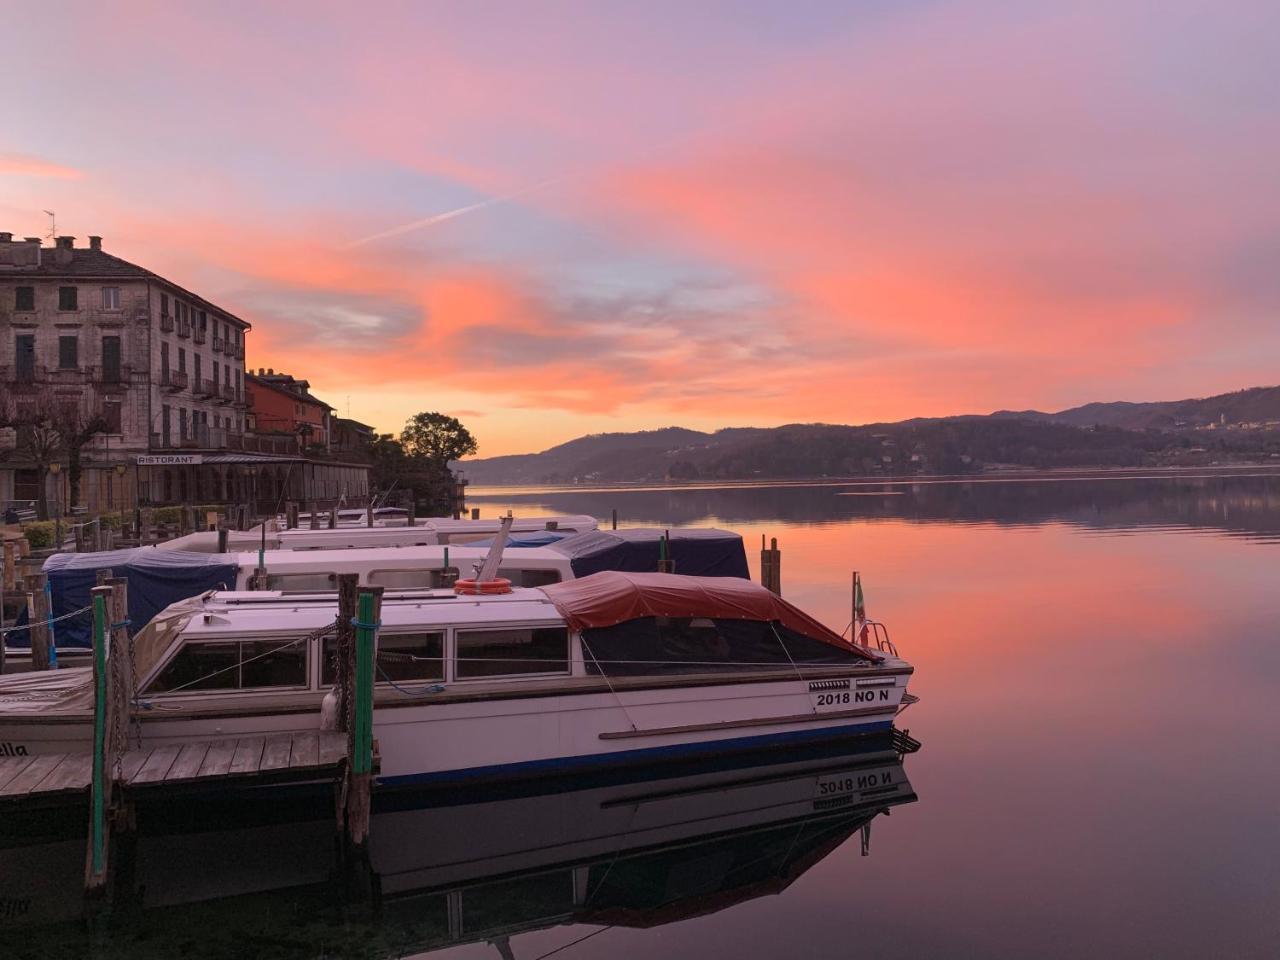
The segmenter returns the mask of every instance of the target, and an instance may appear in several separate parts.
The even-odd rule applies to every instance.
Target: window
[[[540,628],[518,627],[499,630],[459,631],[457,635],[456,675],[458,679],[540,673],[568,673],[568,633],[564,627]]]
[[[161,348],[161,369],[163,382],[168,382],[169,378],[170,360],[170,350],[169,343],[162,341],[160,346]]]
[[[160,311],[162,316],[169,316],[169,296],[166,294],[160,294],[160,300],[161,304]]]
[[[110,335],[102,337],[102,378],[104,382],[117,383],[121,381],[121,340],[119,336]]]
[[[15,336],[16,379],[21,382],[32,382],[35,378],[35,336],[30,334],[20,334]]]
[[[35,309],[34,287],[26,286],[18,286],[15,291],[15,310],[24,311],[31,311]]]
[[[186,644],[148,687],[149,692],[253,689],[306,686],[306,645],[296,640],[260,640],[256,641]]]
[[[117,287],[102,287],[102,309],[107,310],[120,310],[120,289]]]
[[[378,638],[375,673],[375,682],[428,680],[440,680],[444,678],[443,661],[444,635],[441,631],[428,633],[398,634],[380,633]],[[329,686],[334,682],[336,641],[330,637],[325,643],[322,683]]]
[[[185,440],[188,435],[188,431],[187,412],[186,408],[178,408],[179,420],[179,436],[181,440]]]
[[[224,375],[223,382],[229,386],[231,383],[231,374],[229,365],[224,364],[223,367]],[[217,382],[217,378],[215,374],[215,385]]]
[[[198,316],[198,326],[201,331],[205,331],[207,327],[207,315],[205,310],[200,310]]]
[[[78,309],[78,288],[73,286],[65,286],[59,288],[59,305],[58,309],[62,311],[73,311]]]
[[[186,352],[185,348],[179,347],[178,350],[178,371],[185,373],[186,371]]]
[[[78,364],[78,338],[74,336],[60,336],[58,340],[59,352],[59,368],[63,370],[76,369]]]
[[[235,392],[238,399],[241,392],[241,373],[238,369],[235,374]]]
[[[194,370],[193,374],[194,378],[194,389],[198,390],[203,386],[200,382],[202,377],[202,356],[196,352],[193,356]],[[216,364],[215,369],[216,372]]]
[[[214,361],[211,366],[213,386],[215,391],[218,389],[219,381],[219,365]]]
[[[169,448],[171,441],[171,408],[168,404],[162,406],[162,447]]]
[[[122,405],[118,400],[108,399],[103,401],[103,415],[107,425],[106,432],[112,434],[122,434]]]

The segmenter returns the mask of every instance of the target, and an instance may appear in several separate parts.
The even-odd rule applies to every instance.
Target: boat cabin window
[[[499,568],[497,576],[501,578],[508,579],[514,587],[540,587],[561,582],[562,577],[559,571],[551,569],[547,570],[539,569],[513,569]]]
[[[569,649],[568,630],[563,627],[515,627],[496,630],[461,630],[457,631],[455,675],[458,680],[499,676],[547,673],[567,673]]]
[[[407,634],[379,633],[377,644],[375,682],[414,680],[444,680],[444,632]],[[325,641],[322,674],[322,683],[327,686],[334,682],[336,642],[332,637]]]
[[[779,623],[739,619],[647,617],[583,631],[583,650],[588,673],[627,676],[759,670],[810,664],[844,664],[862,659],[858,654],[799,633]]]
[[[309,592],[321,592],[332,591],[337,587],[334,574],[327,572],[312,572],[308,573],[278,574],[268,574],[266,589],[282,591],[286,593]]]
[[[296,640],[260,640],[256,641],[194,643],[186,643],[147,688],[149,693],[165,692],[252,689],[307,686],[306,645]]]
[[[448,586],[458,577],[458,567],[435,569],[384,569],[371,571],[368,576],[368,583],[394,589],[437,589]],[[445,573],[451,574],[453,579],[446,579]]]

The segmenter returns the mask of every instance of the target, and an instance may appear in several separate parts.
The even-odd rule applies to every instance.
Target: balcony
[[[161,332],[168,333],[172,333],[175,328],[175,319],[169,315],[162,315],[160,319],[160,326]]]
[[[236,392],[233,386],[229,384],[223,384],[220,388],[220,402],[224,404],[236,402]]]
[[[47,378],[53,385],[66,386],[79,385],[84,383],[89,370],[78,366],[70,367],[60,367],[48,368]]]
[[[0,378],[9,385],[9,389],[14,393],[34,393],[49,381],[48,372],[44,366],[36,364],[20,364],[16,367],[10,366],[0,367]]]
[[[117,394],[126,392],[129,388],[132,372],[131,367],[120,365],[106,367],[96,366],[91,368],[91,380],[101,393],[108,394]]]
[[[212,345],[214,353],[222,353],[224,340],[220,337],[214,335]]]
[[[233,347],[233,356],[239,360],[244,360],[245,356],[245,352],[243,344],[235,344]]]
[[[170,370],[162,372],[161,380],[160,384],[161,388],[171,393],[177,393],[187,388],[188,384],[188,377],[186,372]]]
[[[203,344],[207,342],[207,329],[198,327],[194,330],[194,342],[197,344]]]
[[[197,378],[193,381],[192,390],[193,395],[198,398],[207,399],[216,395],[217,391],[216,385],[210,380]]]
[[[192,334],[192,328],[189,320],[179,320],[177,333],[179,338],[190,338]]]

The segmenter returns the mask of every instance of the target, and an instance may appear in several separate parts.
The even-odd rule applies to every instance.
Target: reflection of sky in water
[[[1280,480],[1255,479],[913,487],[879,505],[826,488],[537,494],[472,498],[486,516],[511,506],[519,514],[585,511],[606,519],[615,506],[624,521],[674,520],[731,527],[746,537],[754,571],[760,534],[780,538],[784,595],[839,629],[849,620],[849,572],[862,570],[869,614],[887,622],[901,651],[919,669],[911,689],[923,698],[902,717],[925,745],[907,768],[922,801],[877,821],[870,860],[849,844],[802,877],[784,896],[658,933],[666,956],[866,955],[871,956],[1265,956],[1280,930],[1272,895],[1280,882],[1280,834],[1274,804],[1279,779],[1280,595],[1271,538],[1280,532]],[[573,949],[574,956],[645,955],[658,948],[653,935],[613,931]],[[546,950],[566,938],[545,934]]]

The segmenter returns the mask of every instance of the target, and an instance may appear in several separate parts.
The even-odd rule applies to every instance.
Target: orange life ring
[[[455,582],[454,587],[456,593],[464,595],[488,595],[503,594],[511,592],[511,580],[504,578],[494,578],[496,579],[482,581],[473,579],[461,579]]]

